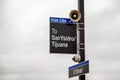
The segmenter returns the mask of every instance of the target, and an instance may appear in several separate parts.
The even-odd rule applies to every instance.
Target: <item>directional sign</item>
[[[83,74],[89,73],[89,61],[84,61],[76,65],[74,65],[70,67],[69,68],[69,78],[80,75],[85,75]]]
[[[54,53],[69,54],[76,54],[76,39],[77,41],[76,32],[76,26],[75,22],[73,22],[68,18],[62,18],[50,17],[50,53]]]

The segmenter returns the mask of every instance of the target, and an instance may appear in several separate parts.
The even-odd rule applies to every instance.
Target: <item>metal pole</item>
[[[84,0],[78,0],[78,9],[81,13],[82,16],[81,17],[80,21],[78,22],[83,23],[84,23]]]
[[[79,33],[80,37],[79,35],[80,42],[79,40],[80,44],[79,42],[80,46],[79,44],[80,50],[79,48],[80,52],[79,50],[79,54],[81,57],[81,61],[84,61],[85,59],[85,35],[84,30],[85,32],[84,25],[84,0],[78,0],[78,9],[81,13],[81,18],[79,22]],[[81,75],[83,76],[79,76],[79,80],[85,80],[85,75]]]

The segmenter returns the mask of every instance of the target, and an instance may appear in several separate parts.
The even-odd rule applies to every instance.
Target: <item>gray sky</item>
[[[57,80],[67,80],[67,79],[71,80],[75,80],[79,77],[75,77],[70,79],[68,77],[68,67],[75,64],[71,59],[74,55],[54,54],[50,54],[49,51],[49,18],[50,16],[61,17],[68,17],[69,12],[74,9],[77,9],[77,1],[75,0],[21,0],[1,0],[0,3],[0,80]],[[85,24],[86,36],[85,34],[86,40],[86,60],[90,59],[90,72],[87,76],[87,80],[107,80],[105,79],[114,80],[120,80],[120,75],[119,77],[120,71],[120,53],[119,55],[120,49],[120,36],[119,38],[120,30],[120,26],[119,28],[120,22],[120,4],[119,6],[120,0],[85,0]]]

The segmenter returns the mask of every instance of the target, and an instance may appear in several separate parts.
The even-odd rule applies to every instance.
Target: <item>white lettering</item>
[[[52,32],[53,34],[57,34],[58,33],[57,29],[53,28],[52,27]]]
[[[52,40],[56,40],[59,41],[57,40],[62,41],[75,41],[76,40],[76,36],[73,37],[69,36],[63,36],[59,35],[61,36],[52,35]]]
[[[60,40],[60,37],[58,36],[52,35],[52,40]]]
[[[81,69],[74,69],[73,71],[73,75],[81,74],[83,72],[83,68],[79,68]]]
[[[75,41],[76,37],[64,36],[60,36],[61,40],[64,41]]]
[[[68,47],[68,43],[60,43],[53,41],[52,42],[52,46],[56,48],[61,47]]]

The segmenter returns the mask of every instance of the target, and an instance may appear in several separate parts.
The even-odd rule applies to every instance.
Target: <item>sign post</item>
[[[80,50],[79,54],[81,57],[81,61],[84,61],[85,59],[85,33],[84,20],[84,0],[78,0],[78,9],[81,13],[81,20],[78,22],[80,23],[79,26],[80,33],[79,31],[80,37],[79,35],[80,41],[80,42],[79,45],[80,43],[79,48],[80,46],[79,52]],[[79,75],[79,80],[85,80],[85,75],[81,75],[80,77]]]
[[[79,80],[85,80],[85,74],[89,72],[89,61],[85,61],[85,32],[84,15],[84,0],[78,0],[78,10],[72,10],[69,15],[70,19],[68,18],[62,18],[50,17],[50,53],[54,53],[71,54],[76,54],[80,56],[74,56],[73,59],[75,62],[79,62],[79,64],[69,67],[69,78],[76,76],[79,76]]]

